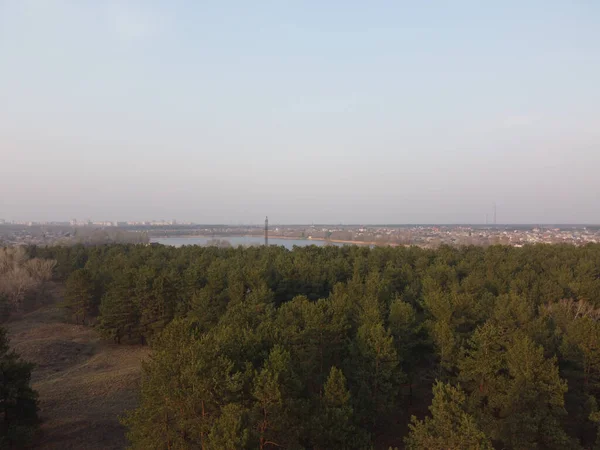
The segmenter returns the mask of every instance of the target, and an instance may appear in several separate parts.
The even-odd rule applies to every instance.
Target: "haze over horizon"
[[[497,202],[498,223],[600,223],[600,3],[582,0],[485,3],[473,1],[435,2],[427,5],[395,2],[246,2],[70,1],[0,0],[0,218],[8,220],[67,220],[72,217],[105,220],[173,219],[203,223],[260,223],[268,214],[274,223],[482,223]]]

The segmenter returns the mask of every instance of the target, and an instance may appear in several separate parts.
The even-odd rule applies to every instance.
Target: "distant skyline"
[[[255,227],[260,229],[264,228],[264,221],[220,223],[188,221],[161,218],[157,219],[137,220],[122,219],[118,220],[88,219],[78,219],[76,224],[72,223],[73,219],[41,220],[16,220],[8,221],[0,217],[0,225],[23,224],[45,225],[50,224],[66,224],[86,227],[91,221],[91,226],[111,226],[132,225],[165,226],[222,226],[233,227],[242,226]],[[364,226],[368,227],[377,226],[475,226],[501,227],[508,226],[581,226],[600,227],[600,223],[547,222],[517,223],[505,223],[501,222],[495,223],[478,222],[422,223],[417,222],[395,223],[359,222],[293,222],[270,222],[269,228],[273,231],[276,227],[297,226]]]
[[[23,221],[67,220],[71,218],[117,221],[161,219],[226,224],[260,224],[268,214],[273,223],[481,224],[497,210],[497,223],[600,224],[600,2],[581,0],[479,2],[472,0],[422,2],[358,1],[247,2],[139,1],[0,0],[0,219]]]

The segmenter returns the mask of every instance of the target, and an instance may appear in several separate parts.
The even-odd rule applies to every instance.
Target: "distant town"
[[[465,245],[479,245],[483,246],[500,244],[518,247],[537,243],[582,245],[600,242],[600,226],[591,225],[423,225],[283,225],[272,224],[268,230],[268,238],[281,239],[310,240],[363,245],[388,246],[405,246],[414,245],[426,248],[435,248],[443,244],[456,246]],[[236,236],[264,236],[264,225],[204,225],[172,220],[132,221],[107,221],[75,220],[60,222],[10,222],[0,219],[0,246],[68,244],[81,243],[86,244],[120,242],[147,243],[153,239],[173,237],[207,237],[223,239]]]

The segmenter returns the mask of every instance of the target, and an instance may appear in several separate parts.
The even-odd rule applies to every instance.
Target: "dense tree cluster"
[[[432,251],[417,248],[303,247],[288,251],[281,247],[233,248],[116,245],[112,246],[30,248],[30,255],[58,260],[57,275],[66,281],[66,305],[74,321],[96,324],[105,336],[119,342],[152,342],[154,356],[145,364],[140,407],[125,418],[133,448],[270,449],[364,449],[394,446],[415,449],[584,449],[600,445],[596,438],[600,421],[600,246],[444,247]]]
[[[30,384],[31,373],[33,365],[21,360],[15,352],[9,350],[9,342],[4,329],[0,327],[0,449],[24,448],[31,443],[38,423],[37,410],[37,393],[31,389]]]
[[[95,228],[87,226],[85,227],[75,227],[69,236],[62,239],[57,243],[60,245],[95,245],[118,244],[146,244],[150,241],[146,231],[140,231],[142,232],[124,230],[120,228]]]
[[[7,248],[0,248],[0,321],[7,319],[11,312],[27,310],[38,304],[46,298],[47,283],[52,277],[56,262],[50,259],[30,258],[23,247],[11,247]]]

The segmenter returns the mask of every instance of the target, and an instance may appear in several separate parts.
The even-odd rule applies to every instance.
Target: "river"
[[[234,246],[264,245],[264,237],[260,236],[235,236],[213,237],[198,236],[196,237],[177,237],[151,238],[151,242],[166,245],[178,247],[185,245],[198,245],[202,246],[206,245],[208,241],[216,239],[229,241]],[[283,246],[288,249],[291,249],[295,246],[308,246],[310,245],[323,246],[327,244],[331,245],[342,246],[342,243],[327,243],[321,240],[297,239],[279,239],[274,237],[269,239],[269,245]]]

